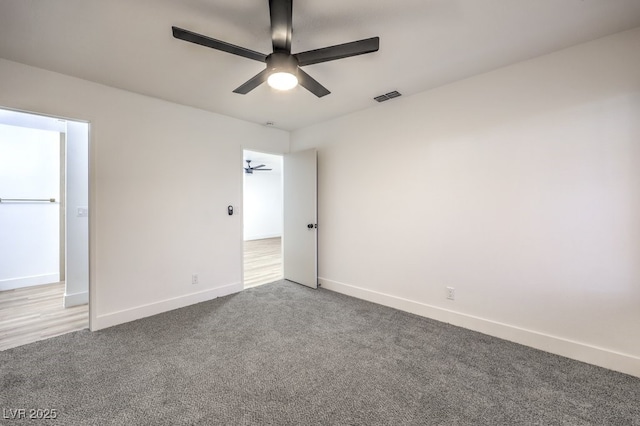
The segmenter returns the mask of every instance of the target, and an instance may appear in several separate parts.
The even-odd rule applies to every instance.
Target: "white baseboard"
[[[91,331],[95,331],[169,311],[235,293],[243,290],[242,283],[235,283],[229,285],[194,293],[132,308],[97,316],[91,323]]]
[[[89,299],[88,290],[83,292],[76,293],[70,294],[65,293],[64,298],[64,307],[67,308],[74,306],[83,305],[89,303]]]
[[[60,281],[60,273],[55,273],[53,274],[45,274],[33,276],[22,277],[0,280],[0,291],[10,290],[14,289],[27,287],[47,284],[56,283]]]
[[[259,240],[264,239],[277,238],[281,237],[281,233],[276,233],[278,234],[263,234],[247,236],[244,240],[244,241],[248,241]]]
[[[454,325],[531,347],[562,356],[635,376],[640,378],[640,357],[629,355],[579,342],[478,317],[386,294],[323,278],[319,278],[322,288],[348,295],[375,303]]]

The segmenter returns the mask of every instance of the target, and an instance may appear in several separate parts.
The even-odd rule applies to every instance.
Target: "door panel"
[[[317,288],[317,166],[317,155],[315,149],[285,155],[283,166],[283,194],[284,202],[283,217],[284,221],[283,232],[283,270],[285,279],[313,288]]]

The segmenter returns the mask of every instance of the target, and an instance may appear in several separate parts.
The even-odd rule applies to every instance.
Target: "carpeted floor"
[[[438,424],[453,425],[640,425],[640,379],[635,378],[324,290],[313,290],[291,283],[280,281],[200,304],[93,333],[82,331],[0,352],[0,423],[13,424],[10,410],[31,409],[56,409],[57,418],[44,424],[83,425],[183,424],[364,425]]]

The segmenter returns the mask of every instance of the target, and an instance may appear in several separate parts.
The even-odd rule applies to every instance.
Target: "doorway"
[[[283,211],[283,191],[282,156],[247,150],[243,150],[243,247],[244,289],[276,281],[283,278],[282,253]]]
[[[0,241],[0,351],[5,349],[89,327],[89,269],[88,242],[89,238],[88,175],[89,123],[9,110],[0,109],[0,227],[3,231]]]

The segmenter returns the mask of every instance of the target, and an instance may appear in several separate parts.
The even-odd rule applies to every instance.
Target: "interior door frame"
[[[66,281],[66,213],[66,196],[67,176],[66,165],[67,161],[66,154],[66,141],[67,137],[66,133],[60,133],[60,168],[59,172],[60,176],[60,185],[59,232],[59,248],[60,252],[59,259],[59,273],[60,281]]]
[[[88,261],[88,284],[87,288],[88,296],[88,326],[89,330],[94,331],[95,317],[96,296],[94,274],[94,267],[95,261],[93,255],[96,252],[92,249],[95,233],[93,215],[95,205],[94,188],[95,182],[94,169],[92,166],[93,156],[91,126],[91,122],[86,120],[55,115],[14,108],[4,105],[0,105],[0,109],[14,113],[43,117],[59,120],[69,121],[87,124],[87,194],[89,211],[87,219],[88,243],[87,241],[86,253]],[[66,191],[68,185],[66,177],[67,173],[65,168],[64,172],[64,195],[61,194],[61,199],[65,199],[66,204]],[[61,221],[66,220],[66,216],[69,212],[65,205],[64,209],[61,213]],[[66,148],[68,140],[67,132],[60,138],[64,138],[64,155],[66,155]],[[61,269],[60,275],[66,277],[66,264],[64,270]],[[65,241],[59,244],[66,246],[66,223],[64,237]],[[61,168],[66,166],[66,157],[64,163],[61,162]],[[66,254],[61,254],[61,258],[66,258]]]
[[[240,151],[242,163],[244,164],[244,155],[245,151],[249,151],[259,153],[278,156],[282,159],[282,177],[281,186],[283,199],[282,202],[282,213],[281,217],[282,225],[282,240],[281,250],[283,279],[286,279],[284,275],[285,263],[285,245],[284,241],[286,237],[285,232],[286,227],[284,222],[285,218],[284,206],[285,202],[284,180],[286,171],[285,159],[286,155],[295,154],[295,152],[273,152],[242,146],[240,146]],[[241,241],[240,248],[240,275],[242,288],[245,289],[245,273],[244,248],[245,242],[244,237],[245,215],[245,210],[244,197],[245,193],[244,176],[244,169],[238,169],[241,174],[240,208],[241,220],[240,219],[241,227],[240,237]],[[317,223],[318,219],[317,196],[317,186],[318,182],[317,173],[317,151],[314,147],[315,160],[316,162],[314,183],[315,182],[314,221],[315,262],[314,268],[315,272],[315,286],[304,285],[308,287],[318,289],[320,285],[318,278],[318,242]]]
[[[245,289],[245,273],[244,250],[245,241],[244,238],[245,212],[244,198],[245,192],[244,177],[244,168],[240,169],[241,186],[240,202],[241,228],[241,258],[240,256],[241,262],[241,282],[243,290]],[[280,157],[283,164],[285,153],[279,152],[272,152],[265,150],[241,146],[240,151],[242,163],[244,166],[244,155],[245,151],[249,151],[261,154],[271,155]],[[281,214],[280,219],[283,231],[284,231],[284,225],[283,223],[284,219],[283,214]],[[284,248],[281,244],[282,268],[284,260],[283,253]],[[281,190],[283,185],[281,180]],[[282,234],[280,238],[284,238]]]

